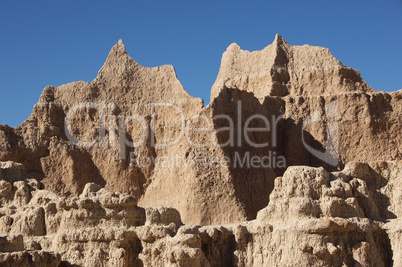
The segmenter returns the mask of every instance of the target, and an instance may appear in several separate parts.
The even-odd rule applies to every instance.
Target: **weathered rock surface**
[[[349,67],[345,66],[334,57],[327,48],[306,45],[302,46],[292,46],[285,41],[281,36],[277,34],[273,43],[262,50],[252,52],[241,50],[237,44],[233,43],[227,49],[222,58],[222,62],[219,74],[211,92],[211,99],[216,98],[223,87],[233,87],[253,93],[258,98],[263,98],[266,96],[284,96],[288,95],[299,96],[332,95],[354,92],[364,92],[371,93],[375,92],[362,78],[358,71]]]
[[[3,205],[0,221],[0,231],[5,238],[0,239],[0,265],[9,266],[16,264],[23,266],[77,266],[393,266],[402,266],[401,249],[401,205],[402,161],[377,161],[368,163],[351,162],[341,171],[329,173],[321,167],[294,166],[287,169],[283,176],[277,178],[267,207],[259,212],[256,220],[234,224],[209,226],[183,225],[178,211],[171,208],[139,208],[135,197],[125,194],[114,193],[95,184],[87,184],[79,197],[59,197],[25,181],[14,182],[7,197],[1,196]],[[25,183],[28,202],[22,204],[16,191]],[[34,208],[43,211],[34,213],[26,212]]]
[[[87,183],[93,182],[113,191],[129,193],[139,198],[139,203],[145,207],[170,206],[180,210],[184,222],[205,224],[237,222],[254,219],[258,211],[267,205],[269,193],[273,188],[274,178],[285,171],[286,167],[294,165],[322,166],[329,170],[341,169],[349,161],[396,160],[401,159],[402,149],[400,138],[402,126],[402,91],[391,93],[376,92],[365,83],[358,72],[341,64],[324,48],[308,46],[291,46],[277,34],[274,43],[261,51],[251,52],[243,51],[233,43],[224,54],[220,72],[211,92],[212,102],[205,108],[201,101],[187,94],[177,79],[172,65],[150,68],[142,67],[128,56],[121,40],[114,46],[95,80],[91,83],[77,82],[57,87],[50,86],[45,88],[29,119],[16,129],[0,124],[0,160],[23,163],[30,177],[40,180],[47,189],[64,196],[79,194]],[[247,137],[254,143],[268,145],[261,148],[248,144],[243,132],[247,119],[256,114],[272,119],[271,132],[250,132]],[[252,168],[235,164],[256,156],[261,158],[265,155],[281,157],[286,161],[261,168]],[[336,144],[329,141],[328,125],[336,125],[338,139]],[[254,118],[249,127],[266,127],[264,121]],[[230,126],[236,130],[232,133],[224,129]],[[313,156],[312,149],[322,153]],[[231,163],[221,164],[226,157]],[[133,164],[133,160],[140,162],[147,164]]]
[[[392,93],[378,92],[368,86],[357,70],[342,65],[326,48],[307,46],[291,46],[278,34],[273,43],[261,51],[247,52],[232,44],[223,55],[221,69],[211,92],[211,103],[204,107],[201,99],[191,97],[182,87],[172,66],[148,68],[141,66],[128,56],[122,41],[114,46],[94,81],[70,83],[59,87],[49,86],[45,88],[30,117],[19,127],[0,126],[0,266],[45,266],[310,266],[402,266],[402,207],[402,143],[402,90]]]

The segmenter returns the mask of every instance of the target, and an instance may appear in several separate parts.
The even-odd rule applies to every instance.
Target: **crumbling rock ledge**
[[[402,266],[401,238],[402,194],[400,189],[402,184],[402,161],[376,161],[368,163],[350,162],[343,170],[329,173],[321,167],[294,166],[287,169],[283,176],[276,179],[268,206],[259,212],[256,220],[233,224],[204,226],[183,225],[178,211],[172,208],[138,208],[136,198],[127,194],[115,193],[92,183],[87,184],[79,197],[60,197],[49,191],[42,189],[41,184],[29,178],[6,180],[22,166],[10,162],[1,164],[2,179],[0,183],[0,199],[2,207],[0,211],[0,266],[10,266],[17,264],[21,266],[393,266]]]

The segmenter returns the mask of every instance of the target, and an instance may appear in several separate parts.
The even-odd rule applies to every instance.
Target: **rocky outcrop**
[[[80,194],[86,183],[94,182],[114,191],[131,193],[139,198],[143,196],[142,204],[146,206],[163,205],[173,206],[181,210],[185,221],[206,223],[245,220],[245,212],[241,202],[237,199],[229,173],[214,168],[203,174],[209,179],[207,183],[197,176],[199,172],[194,166],[194,162],[186,157],[193,154],[185,138],[174,140],[184,134],[185,123],[202,109],[202,100],[189,96],[178,81],[172,66],[149,68],[142,67],[127,55],[124,46],[120,40],[112,49],[97,78],[91,83],[77,82],[61,86],[57,88],[52,86],[45,88],[29,119],[19,127],[12,129],[5,125],[0,126],[0,159],[24,163],[29,176],[41,180],[47,189],[65,196]],[[178,161],[167,168],[161,167],[160,160],[166,158]],[[168,148],[156,147],[162,143],[171,143]],[[218,183],[219,187],[211,187],[210,183]],[[216,180],[227,180],[222,184]],[[274,178],[273,174],[265,180]],[[142,145],[133,145],[137,141]],[[141,163],[131,164],[135,160]],[[216,217],[208,216],[216,213]],[[183,169],[189,164],[189,169]],[[208,197],[205,191],[210,191]]]
[[[223,55],[219,73],[211,92],[211,100],[218,96],[221,89],[225,87],[236,88],[254,93],[257,98],[263,98],[266,96],[284,96],[288,95],[295,96],[337,95],[336,94],[355,92],[364,92],[371,93],[375,92],[362,78],[358,71],[349,67],[345,66],[333,56],[327,48],[306,45],[302,46],[293,46],[287,43],[281,36],[277,34],[273,43],[262,50],[251,52],[243,50],[235,43],[231,44]]]
[[[351,162],[341,171],[329,173],[322,167],[293,166],[287,169],[283,176],[277,178],[267,207],[259,212],[256,220],[234,224],[206,226],[183,225],[178,211],[171,208],[142,208],[137,206],[137,199],[133,196],[112,192],[92,183],[87,184],[79,197],[60,197],[45,190],[29,180],[10,183],[2,179],[3,188],[10,188],[7,194],[1,194],[2,208],[0,216],[0,231],[5,238],[0,239],[0,264],[6,266],[17,264],[23,266],[109,266],[321,266],[402,266],[400,229],[402,166],[402,161],[376,161],[371,163]],[[25,202],[21,202],[17,190],[25,186]]]
[[[18,162],[24,164],[27,175],[41,182],[45,189],[62,197],[79,196],[87,183],[95,183],[113,192],[127,193],[137,198],[141,207],[167,206],[178,209],[184,222],[204,225],[242,222],[255,219],[258,211],[268,205],[275,178],[282,175],[288,166],[299,165],[323,167],[328,171],[340,170],[350,161],[400,160],[402,153],[400,138],[402,126],[402,91],[391,93],[377,92],[368,86],[357,71],[343,65],[331,55],[328,49],[309,46],[291,46],[278,34],[273,44],[261,51],[251,52],[243,51],[236,45],[231,45],[223,55],[221,69],[211,92],[212,102],[204,108],[202,101],[187,94],[178,80],[172,66],[149,68],[141,66],[128,55],[121,41],[113,47],[98,75],[91,83],[76,82],[56,87],[50,86],[45,88],[30,117],[20,127],[12,128],[0,124],[0,160]],[[246,125],[255,130],[245,131]],[[31,210],[37,215],[41,211]]]
[[[61,262],[60,255],[56,255],[52,253],[40,251],[23,251],[25,252],[1,253],[0,254],[0,260],[1,266],[7,267],[20,266],[30,266],[41,267],[39,266],[48,267],[56,267],[60,266]]]

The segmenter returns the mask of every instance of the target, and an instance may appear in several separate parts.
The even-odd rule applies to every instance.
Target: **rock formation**
[[[291,46],[278,34],[273,43],[261,51],[249,52],[232,43],[223,55],[221,68],[211,92],[211,104],[204,106],[202,100],[190,96],[181,85],[172,66],[149,68],[141,66],[129,57],[121,40],[112,49],[94,81],[70,83],[59,87],[49,86],[45,88],[30,117],[20,126],[13,128],[0,124],[0,230],[2,234],[0,260],[2,265],[70,266],[295,266],[402,266],[401,237],[401,175],[402,91],[388,93],[376,91],[367,85],[357,70],[342,65],[326,48],[307,46]]]
[[[375,161],[369,163],[351,162],[341,171],[329,173],[323,168],[300,166],[289,167],[281,178],[277,176],[268,206],[259,212],[256,220],[233,224],[209,226],[183,225],[178,210],[171,208],[142,208],[137,206],[137,199],[133,196],[112,192],[92,183],[88,183],[79,197],[60,197],[49,191],[41,189],[41,185],[34,179],[10,182],[3,180],[0,185],[1,215],[0,221],[1,243],[0,263],[9,267],[17,263],[25,266],[261,266],[402,266],[401,239],[402,196],[400,189],[402,182],[402,161]],[[2,168],[3,173],[12,173],[19,165],[8,163],[8,167]]]
[[[237,44],[233,43],[227,49],[222,58],[222,62],[219,74],[211,92],[211,99],[218,96],[222,87],[233,87],[253,93],[258,98],[263,98],[266,96],[285,96],[287,95],[296,96],[336,95],[341,93],[362,92],[373,93],[375,92],[362,78],[358,71],[349,67],[345,66],[334,57],[327,48],[306,45],[302,46],[292,46],[285,41],[281,36],[277,34],[273,43],[262,50],[252,52],[241,50]]]

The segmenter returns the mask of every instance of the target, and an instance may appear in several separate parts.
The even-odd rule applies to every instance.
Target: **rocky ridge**
[[[275,177],[282,174],[289,165],[323,166],[328,170],[342,169],[349,161],[396,160],[401,158],[402,148],[399,139],[402,126],[402,91],[387,93],[374,91],[362,80],[358,71],[344,66],[331,55],[328,49],[308,46],[291,46],[277,34],[274,43],[261,51],[251,52],[243,51],[233,43],[224,54],[220,72],[211,92],[213,100],[204,108],[202,101],[187,94],[177,79],[172,65],[150,68],[142,67],[128,56],[122,41],[114,46],[95,80],[90,83],[77,82],[57,87],[50,86],[45,88],[29,119],[16,129],[0,124],[0,160],[21,162],[30,176],[41,181],[47,189],[62,195],[79,195],[86,183],[94,182],[113,191],[130,193],[139,198],[141,205],[149,207],[164,205],[178,208],[185,223],[209,224],[238,222],[255,218],[258,211],[267,205]],[[251,142],[269,144],[262,148],[247,144],[242,131],[226,132],[225,126],[243,130],[246,119],[257,113],[272,120],[272,135],[252,131],[248,136]],[[254,156],[261,157],[270,154],[286,159],[285,164],[263,168],[254,168],[233,166],[236,160]],[[208,160],[229,158],[231,165],[221,164],[217,167],[210,164],[199,164],[199,155]],[[336,122],[338,141],[336,146],[328,141],[328,126]],[[173,156],[181,162],[165,168],[156,161]],[[310,115],[318,112],[322,120],[305,124]],[[264,128],[264,121],[253,120],[250,126]],[[322,152],[332,146],[324,156],[311,154],[311,149]],[[290,79],[282,79],[274,71],[286,72]],[[328,106],[336,103],[336,112],[328,114]],[[281,94],[273,93],[270,88],[284,87]],[[131,164],[134,160],[147,159],[147,164]],[[168,148],[159,147],[154,144],[165,144],[173,140]],[[203,131],[186,131],[187,127],[195,127]],[[323,156],[332,160],[332,164],[322,160]],[[255,71],[267,74],[262,76]]]
[[[0,124],[0,230],[3,236],[0,260],[5,265],[21,264],[43,266],[75,265],[82,266],[220,266],[225,265],[248,266],[354,266],[401,266],[400,181],[402,150],[400,140],[402,125],[402,91],[388,93],[376,91],[368,86],[357,70],[345,66],[333,57],[327,48],[307,46],[291,46],[278,34],[273,43],[261,51],[249,52],[232,43],[223,55],[221,68],[211,92],[211,103],[204,107],[201,99],[191,97],[182,87],[172,66],[149,68],[141,66],[128,55],[121,40],[112,49],[94,81],[70,83],[59,87],[46,86],[29,119],[16,129]],[[240,163],[249,159],[261,165],[255,167]],[[246,124],[260,130],[245,132]],[[262,159],[270,161],[266,167]]]
[[[255,51],[251,52],[242,50],[238,45],[234,43],[229,46],[223,56],[219,73],[211,92],[211,99],[217,97],[222,87],[233,87],[253,93],[258,98],[263,98],[266,96],[284,96],[288,95],[295,96],[334,95],[345,93],[358,92],[374,93],[375,92],[362,78],[358,71],[349,67],[345,66],[332,55],[328,48],[307,45],[299,46],[293,46],[287,43],[281,36],[277,34],[273,43],[260,51]]]

